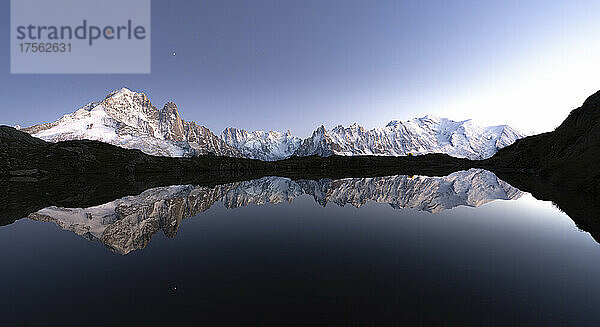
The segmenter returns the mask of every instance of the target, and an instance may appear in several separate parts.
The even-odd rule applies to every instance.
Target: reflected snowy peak
[[[129,196],[100,205],[86,208],[74,208],[48,207],[31,214],[27,218],[40,221],[52,222],[89,240],[102,242],[111,250],[121,254],[144,248],[154,234],[160,230],[168,237],[174,237],[183,218],[195,216],[209,209],[215,202],[221,202],[228,210],[249,205],[276,204],[284,202],[292,202],[294,198],[305,195],[312,196],[317,203],[325,207],[330,203],[341,206],[348,204],[358,208],[370,201],[389,205],[397,209],[406,208],[434,213],[460,206],[476,207],[497,199],[508,200],[520,198],[522,192],[499,179],[492,172],[476,169],[454,173],[443,177],[409,176],[402,175],[385,177],[311,180],[295,180],[279,177],[270,177],[209,187],[188,185],[180,185],[148,189],[137,196]]]

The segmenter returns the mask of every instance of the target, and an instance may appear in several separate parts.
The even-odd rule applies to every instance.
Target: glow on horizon
[[[440,110],[431,109],[441,115],[470,118],[489,124],[508,124],[527,133],[540,133],[552,130],[564,120],[570,111],[580,106],[586,98],[600,89],[600,66],[597,61],[600,56],[600,43],[595,38],[586,38],[572,39],[567,43],[555,44],[546,48],[538,49],[527,58],[520,58],[521,62],[514,64],[495,76],[483,77],[480,82],[465,87],[439,103]]]
[[[456,85],[447,82],[443,88],[425,87],[421,89],[419,94],[402,95],[403,99],[393,98],[378,105],[384,108],[378,116],[366,115],[362,126],[369,128],[379,127],[394,119],[406,120],[430,114],[459,121],[471,119],[484,126],[507,124],[529,135],[551,131],[565,119],[570,111],[582,105],[586,98],[600,90],[600,66],[597,61],[600,56],[600,40],[597,34],[590,31],[600,31],[600,21],[581,19],[578,25],[568,28],[561,26],[560,33],[544,35],[532,48],[524,47],[517,49],[509,56],[502,58],[489,58],[490,62],[480,63],[470,68],[470,73],[462,75],[458,74],[453,79]],[[398,112],[402,114],[393,116]]]

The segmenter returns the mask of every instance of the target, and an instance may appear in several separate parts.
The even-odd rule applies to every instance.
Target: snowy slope
[[[410,153],[414,155],[430,153],[444,153],[457,157],[475,159],[482,159],[490,157],[500,149],[525,136],[506,125],[486,127],[480,127],[471,120],[458,121],[430,116],[405,121],[392,121],[385,127],[366,130],[361,126],[354,124],[346,128],[340,125],[328,131],[322,126],[315,131],[312,136],[305,140],[295,153],[299,156],[318,155],[372,155],[403,156]]]

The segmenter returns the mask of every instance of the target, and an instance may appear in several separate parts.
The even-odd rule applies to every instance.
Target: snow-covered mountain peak
[[[138,93],[131,90],[125,87],[123,87],[123,88],[115,90],[109,93],[106,97],[106,98],[113,97],[127,96],[127,95],[131,96],[135,94],[141,94],[145,96],[143,93]]]
[[[165,113],[175,115],[179,117],[179,114],[177,105],[173,102],[167,102],[164,106],[161,111]]]
[[[333,138],[334,140],[337,139],[348,137],[352,139],[356,139],[362,135],[366,132],[365,128],[361,126],[356,123],[354,123],[347,127],[339,125],[334,128],[329,132],[329,136]]]
[[[345,128],[341,125],[338,126],[338,130],[341,131],[353,133],[361,133],[365,132],[365,128],[357,123],[355,123],[357,122],[353,123],[346,128]]]
[[[444,127],[448,125],[459,124],[461,123],[447,118],[440,117],[432,115],[426,115],[419,118],[415,118],[407,121],[404,123],[405,125],[410,124],[414,124],[418,126],[428,126],[432,128]]]
[[[153,105],[145,94],[132,91],[126,87],[109,93],[104,99],[98,102],[92,102],[72,113],[65,115],[55,122],[32,126],[22,130],[47,141],[55,142],[64,140],[83,139],[97,140],[126,148],[138,149],[148,154],[170,156],[189,156],[200,154],[212,153],[218,155],[241,157],[239,151],[230,147],[205,127],[181,119],[176,105],[170,101],[160,110]]]
[[[441,122],[443,120],[448,118],[442,118],[435,115],[428,114],[424,116],[416,119],[423,121]]]
[[[282,137],[287,134],[282,133],[282,132],[277,131],[273,131],[271,130],[266,133],[268,137],[273,139],[274,138],[278,138]]]
[[[313,134],[313,135],[317,134],[315,135],[321,135],[321,136],[326,134],[327,132],[326,127],[325,129],[324,125],[322,125],[318,127]]]

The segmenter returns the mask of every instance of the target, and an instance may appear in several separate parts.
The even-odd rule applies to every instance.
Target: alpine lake
[[[102,326],[190,324],[214,326],[231,325],[305,325],[396,326],[400,325],[457,326],[597,326],[600,322],[600,246],[590,230],[585,230],[553,202],[539,200],[485,170],[473,169],[442,176],[397,176],[309,180],[273,176],[212,186],[178,185],[155,187],[98,205],[83,207],[48,206],[0,227],[0,290],[0,312],[3,326]]]

